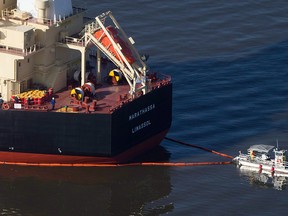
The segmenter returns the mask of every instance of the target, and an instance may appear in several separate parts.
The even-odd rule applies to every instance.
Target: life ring
[[[5,110],[9,110],[10,108],[9,104],[7,103],[3,103],[2,105],[2,109]]]

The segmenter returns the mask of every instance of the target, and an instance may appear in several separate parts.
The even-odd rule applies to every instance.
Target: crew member
[[[19,103],[19,100],[17,96],[15,96],[14,99],[15,103]]]
[[[0,92],[0,108],[1,108],[4,101],[2,97],[2,94]]]
[[[53,96],[51,100],[52,110],[54,110],[56,102],[55,98]]]
[[[30,105],[31,105],[31,99],[29,95],[27,99],[27,104]]]
[[[251,150],[250,152],[250,156],[251,160],[254,160],[255,153],[253,153],[255,152]]]

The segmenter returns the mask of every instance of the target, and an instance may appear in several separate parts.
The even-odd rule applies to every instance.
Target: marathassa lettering
[[[148,106],[130,115],[129,116],[129,121],[134,119],[146,113],[151,111],[151,110],[155,109],[155,104],[152,104]]]
[[[151,121],[149,120],[147,121],[146,121],[137,126],[133,128],[132,129],[132,134],[138,132],[136,131],[142,130],[142,129],[147,127],[151,125]]]

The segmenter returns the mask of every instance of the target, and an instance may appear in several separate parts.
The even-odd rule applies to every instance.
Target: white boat
[[[257,144],[259,145],[254,145],[250,147],[247,151],[247,154],[244,154],[240,151],[238,156],[233,159],[239,166],[240,167],[246,167],[255,168],[259,170],[260,171],[267,172],[271,172],[272,174],[281,175],[288,175],[288,164],[286,160],[286,154],[287,150],[281,150],[274,146],[269,145]]]
[[[246,181],[247,179],[250,184],[257,186],[262,186],[270,188],[273,188],[277,190],[285,190],[287,186],[288,180],[288,174],[279,173],[281,174],[273,173],[269,172],[271,171],[260,170],[257,168],[249,167],[245,166],[241,166],[240,168],[239,166],[239,173],[241,177],[245,177]]]

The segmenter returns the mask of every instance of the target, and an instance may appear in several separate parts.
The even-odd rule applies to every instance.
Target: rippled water
[[[152,68],[173,76],[174,91],[172,128],[167,136],[236,156],[239,150],[245,151],[249,146],[256,143],[275,144],[277,139],[282,148],[288,149],[287,133],[288,129],[287,97],[288,93],[287,61],[288,57],[288,29],[287,2],[266,0],[252,1],[245,0],[241,1],[182,0],[181,2],[169,0],[165,1],[137,0],[131,2],[106,0],[108,1],[77,0],[76,5],[89,8],[88,16],[97,15],[110,9],[127,33],[133,37],[140,52],[150,54],[149,62]],[[3,215],[164,215],[243,215],[284,215],[287,211],[287,200],[286,179],[273,179],[256,173],[242,172],[233,165],[217,166],[185,167],[133,167],[111,168],[40,168],[0,167],[0,210]],[[166,140],[149,156],[149,160],[192,161],[214,161],[225,160],[209,153],[175,144]]]

